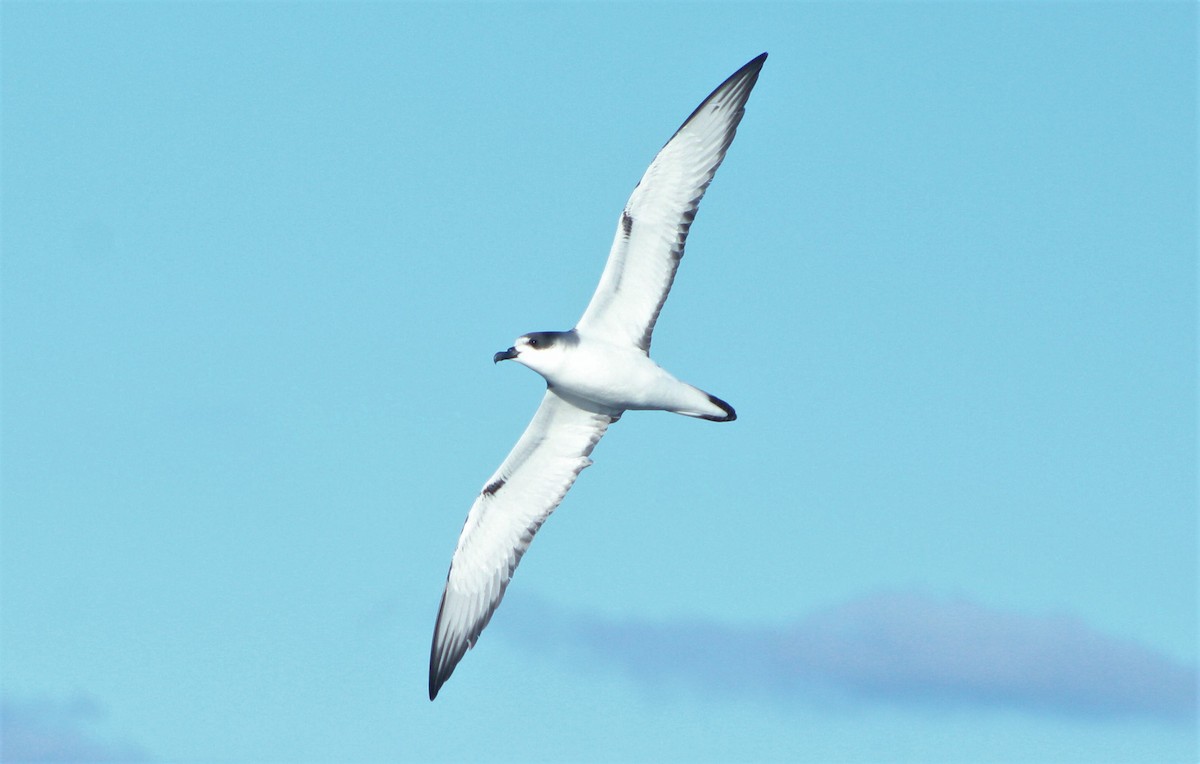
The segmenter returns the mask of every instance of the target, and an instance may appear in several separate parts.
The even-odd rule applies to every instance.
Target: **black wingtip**
[[[736,72],[727,79],[734,80],[739,78],[752,70],[757,76],[757,73],[762,67],[768,56],[768,52],[763,52],[748,62]]]
[[[439,607],[431,644],[429,674],[429,699],[433,701],[442,687],[453,672],[458,662],[465,652],[466,648],[455,654],[448,650],[446,644],[439,637],[446,604],[446,592],[444,591]]]
[[[438,668],[437,660],[431,660],[429,676],[429,684],[428,689],[430,702],[435,700],[440,689],[444,683],[447,677],[441,675],[442,673]]]
[[[726,402],[710,394],[709,393],[708,398],[710,402],[722,409],[725,413],[725,417],[705,416],[704,418],[710,421],[721,422],[730,422],[736,420],[737,416],[735,410]]]
[[[763,52],[748,62],[727,78],[713,93],[721,90],[732,83],[748,78],[755,81],[768,56],[768,52]],[[752,88],[753,84],[749,86]]]
[[[439,668],[438,662],[436,658],[436,642],[434,656],[431,660],[428,689],[430,701],[434,701],[440,689],[448,677]]]
[[[453,672],[461,655],[446,661],[443,656],[442,660],[435,659],[431,661],[429,676],[429,697],[430,701],[435,700],[440,690]]]
[[[683,129],[716,98],[735,89],[740,89],[739,95],[731,102],[731,108],[737,110],[738,116],[732,121],[727,139],[726,148],[732,140],[734,132],[741,118],[740,114],[756,82],[760,71],[766,59],[768,54],[764,52],[748,62],[731,75],[708,95],[693,111],[672,136],[672,140]]]

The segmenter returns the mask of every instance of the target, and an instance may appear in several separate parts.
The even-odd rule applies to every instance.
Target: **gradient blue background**
[[[2,13],[3,370],[2,703],[5,760],[316,761],[453,760],[1196,761],[1196,5],[1189,3],[499,5],[4,3]],[[625,416],[534,544],[493,624],[432,705],[425,697],[429,639],[450,555],[471,499],[523,429],[542,392],[539,378],[489,359],[526,330],[570,328],[596,284],[622,203],[658,147],[711,89],[761,50],[771,52],[734,146],[702,206],[653,350],[664,367],[735,404],[740,419],[728,426],[654,413]],[[771,669],[789,649],[814,670]],[[813,634],[832,635],[833,658],[819,662]],[[874,655],[865,684],[846,666]],[[1146,676],[1185,690],[1166,696]]]

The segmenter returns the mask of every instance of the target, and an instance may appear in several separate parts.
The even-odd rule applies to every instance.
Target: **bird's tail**
[[[719,398],[689,385],[695,394],[687,396],[691,399],[684,405],[673,407],[669,410],[675,413],[717,422],[728,422],[736,420],[737,416],[735,411],[731,405]]]

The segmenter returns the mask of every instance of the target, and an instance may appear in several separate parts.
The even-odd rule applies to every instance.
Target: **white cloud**
[[[515,642],[539,651],[606,659],[640,682],[805,701],[845,698],[901,703],[989,706],[1088,716],[1140,716],[1194,723],[1197,708],[1196,667],[1184,665],[1135,642],[1103,634],[1072,618],[1000,611],[960,599],[936,599],[914,594],[879,594],[808,615],[785,627],[740,628],[709,621],[667,622],[619,621],[567,611],[523,597],[511,598],[509,616],[499,623]]]
[[[0,760],[13,764],[28,762],[123,762],[146,761],[145,754],[133,746],[105,742],[99,739],[90,728],[94,722],[103,716],[102,709],[94,700],[86,697],[77,697],[67,701],[43,699],[31,700],[17,700],[6,696],[0,699]]]

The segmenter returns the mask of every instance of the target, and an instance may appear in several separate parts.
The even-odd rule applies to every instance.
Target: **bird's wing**
[[[661,149],[634,190],[619,219],[615,238],[599,285],[576,328],[579,332],[618,342],[629,342],[648,352],[655,323],[671,287],[697,207],[733,139],[746,102],[766,58],[765,52],[741,68],[709,95]]]
[[[431,649],[429,691],[431,701],[461,659],[474,644],[498,606],[515,569],[537,530],[563,499],[581,471],[592,463],[588,454],[621,412],[574,404],[549,388],[538,410],[516,445],[482,490],[470,510],[454,553],[437,619]]]

